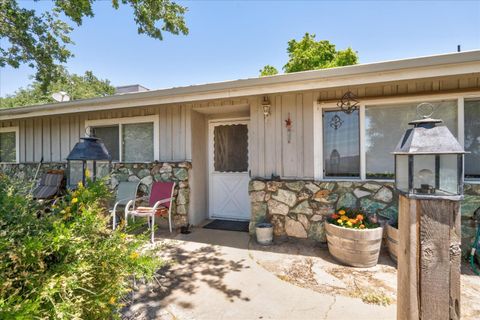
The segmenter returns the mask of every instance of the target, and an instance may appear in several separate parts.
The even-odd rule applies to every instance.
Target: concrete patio
[[[166,234],[163,230],[157,241],[159,253],[168,263],[159,274],[157,281],[149,285],[142,285],[133,297],[133,303],[123,311],[124,319],[396,319],[395,297],[396,285],[396,270],[387,255],[383,255],[375,268],[359,269],[344,267],[332,260],[326,248],[310,243],[285,241],[270,247],[262,247],[251,241],[247,233],[201,229],[194,229],[190,235],[177,234],[171,237],[161,238]],[[480,280],[476,276],[464,274],[462,278],[462,319],[476,319],[480,314],[480,308],[475,305],[475,297],[480,296]]]

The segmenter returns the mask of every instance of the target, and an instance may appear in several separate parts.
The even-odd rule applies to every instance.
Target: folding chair
[[[151,188],[150,195],[149,197],[144,197],[129,201],[125,208],[125,220],[127,224],[128,215],[135,217],[137,216],[142,217],[147,217],[149,228],[151,228],[151,241],[154,242],[154,235],[155,215],[168,215],[169,226],[170,234],[172,231],[172,225],[171,212],[173,200],[173,195],[175,187],[175,182],[154,182]],[[137,200],[145,200],[148,198],[149,202],[149,207],[138,207],[135,209],[134,205]]]
[[[64,185],[64,170],[51,170],[42,176],[38,184],[35,188],[32,193],[34,199],[44,201],[53,199],[57,196],[61,194],[62,189]]]

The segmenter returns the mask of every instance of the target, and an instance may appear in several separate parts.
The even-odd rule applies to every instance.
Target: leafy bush
[[[21,187],[0,174],[0,319],[101,319],[118,318],[122,298],[131,290],[132,276],[150,279],[161,263],[152,252],[144,249],[145,237],[129,235],[120,229],[113,231],[108,227],[108,216],[101,204],[110,193],[101,180],[69,193],[52,207],[51,211],[40,213],[41,206],[25,194]]]

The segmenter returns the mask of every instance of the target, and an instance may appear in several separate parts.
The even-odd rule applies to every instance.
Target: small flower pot
[[[273,225],[270,223],[260,223],[256,225],[256,238],[258,243],[262,245],[271,245],[273,242]]]
[[[326,234],[329,252],[335,259],[343,264],[355,267],[361,267],[363,268],[375,266],[378,262],[384,228],[380,227],[369,229],[355,229],[342,227],[326,222],[325,225]]]
[[[387,225],[386,227],[387,245],[390,257],[396,264],[398,260],[399,233],[398,229],[388,224]]]

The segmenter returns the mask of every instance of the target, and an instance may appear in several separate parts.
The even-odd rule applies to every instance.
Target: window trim
[[[115,118],[107,119],[89,120],[85,120],[85,129],[89,134],[89,127],[108,126],[119,125],[119,163],[125,162],[123,159],[123,142],[122,138],[123,130],[123,125],[126,124],[149,123],[153,123],[153,135],[154,157],[151,161],[146,162],[160,161],[159,139],[160,135],[159,126],[159,115],[152,115],[150,116],[139,116],[133,117]]]
[[[0,133],[5,133],[14,132],[15,134],[15,150],[16,158],[14,162],[0,162],[0,163],[5,164],[10,164],[19,163],[20,161],[20,146],[19,127],[17,126],[12,126],[10,127],[1,127],[0,129]]]
[[[476,100],[480,99],[480,91],[474,91],[465,93],[445,93],[422,95],[416,95],[401,97],[369,98],[365,99],[361,99],[359,106],[360,148],[360,178],[345,178],[337,179],[330,177],[325,177],[323,170],[323,113],[324,109],[333,109],[338,108],[335,101],[313,101],[314,119],[314,179],[318,181],[366,181],[389,182],[394,182],[394,179],[366,179],[366,161],[365,144],[366,140],[365,125],[365,110],[366,106],[375,106],[389,104],[398,104],[413,103],[421,101],[427,101],[432,102],[446,100],[457,100],[457,136],[461,145],[464,146],[464,136],[465,132],[464,123],[464,102],[467,100]],[[466,179],[465,182],[470,183],[480,183],[480,179]]]

